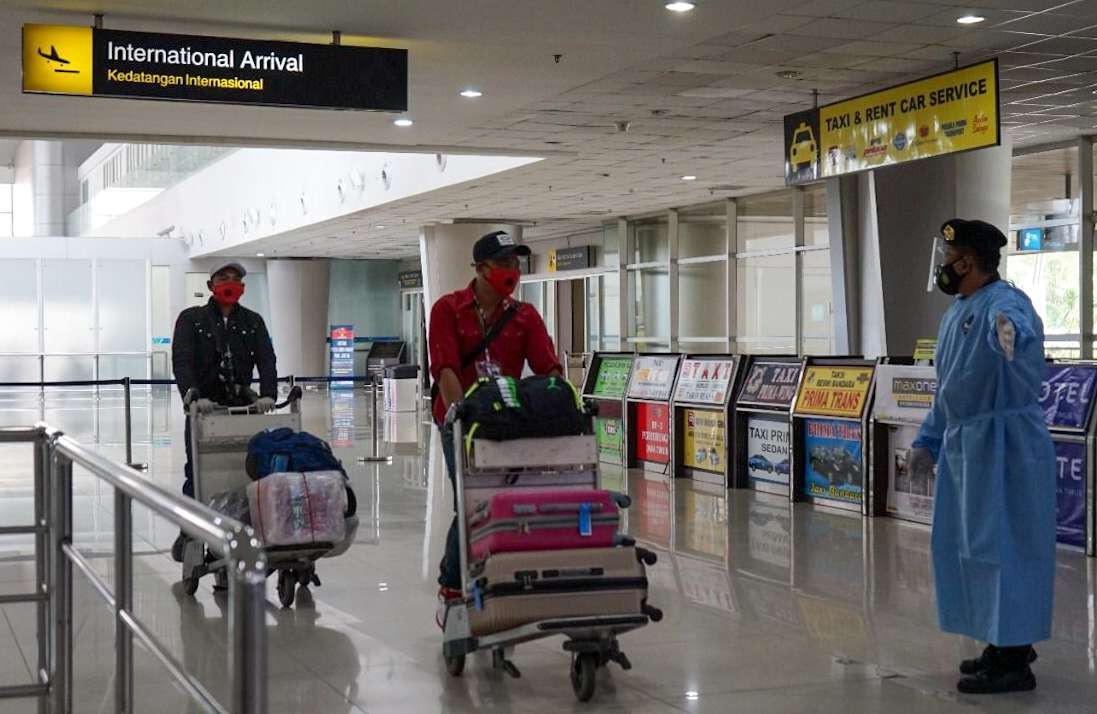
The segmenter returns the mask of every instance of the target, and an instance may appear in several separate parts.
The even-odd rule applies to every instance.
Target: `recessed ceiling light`
[[[789,80],[802,80],[804,75],[800,72],[795,70],[784,70],[776,72],[776,76],[779,78]]]
[[[957,18],[956,22],[963,25],[977,24],[985,21],[985,17],[972,14],[968,14]]]
[[[379,224],[374,227],[377,229],[383,229],[387,226],[380,224]]]
[[[692,691],[686,691],[685,695],[686,699],[691,701],[695,701],[699,700],[700,696],[699,692],[690,690]]]
[[[256,257],[263,258],[265,254],[262,252],[257,252],[256,255]]]
[[[478,98],[483,96],[482,92],[476,89],[471,88],[467,88],[460,92],[460,96],[467,98]]]
[[[695,3],[683,0],[678,0],[671,2],[667,2],[665,6],[667,10],[680,13],[689,12],[695,8]]]
[[[685,175],[681,177],[681,180],[686,181],[695,181],[698,177],[694,175]]]
[[[414,123],[412,119],[404,117],[394,120],[393,124],[399,127],[411,127]]]

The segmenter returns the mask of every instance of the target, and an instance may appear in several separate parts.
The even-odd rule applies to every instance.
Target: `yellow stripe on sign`
[[[23,92],[81,95],[91,95],[93,86],[93,29],[85,27],[28,24],[23,26]]]

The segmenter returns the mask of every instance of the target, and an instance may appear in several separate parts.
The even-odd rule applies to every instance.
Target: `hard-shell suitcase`
[[[473,562],[495,553],[610,547],[630,542],[619,535],[620,514],[618,509],[629,507],[629,497],[614,492],[588,489],[570,489],[526,492],[499,492],[475,504],[469,516],[470,550]]]
[[[581,617],[650,614],[658,611],[646,605],[648,585],[645,564],[654,564],[656,558],[653,553],[634,547],[617,547],[496,554],[474,567],[471,573],[473,586],[473,602],[469,609],[470,625],[474,636],[483,636],[540,620]]]

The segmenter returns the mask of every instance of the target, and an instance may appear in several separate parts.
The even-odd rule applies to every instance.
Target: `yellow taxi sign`
[[[813,366],[807,367],[796,402],[795,412],[799,414],[804,414],[850,418],[858,418],[862,415],[872,383],[874,368],[869,366]]]
[[[89,27],[28,24],[23,26],[23,91],[80,95],[91,95],[93,88],[93,30]]]

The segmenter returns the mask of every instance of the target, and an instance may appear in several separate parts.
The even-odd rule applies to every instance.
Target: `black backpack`
[[[574,386],[563,377],[551,376],[534,376],[519,381],[509,377],[481,378],[467,391],[461,407],[461,415],[469,438],[480,438],[497,441],[525,438],[550,437],[587,434],[591,433],[591,416]]]

